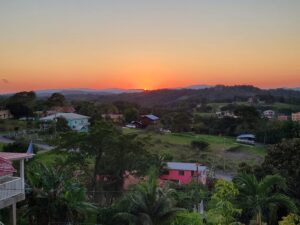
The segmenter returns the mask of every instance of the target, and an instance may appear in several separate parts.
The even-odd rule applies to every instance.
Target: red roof
[[[24,159],[31,158],[35,155],[34,154],[20,153],[3,152],[2,152],[0,152],[0,158],[4,158],[3,159],[11,161]]]

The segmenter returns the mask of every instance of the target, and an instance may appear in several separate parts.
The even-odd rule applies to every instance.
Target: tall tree
[[[144,171],[151,162],[152,156],[143,148],[144,144],[138,139],[136,135],[128,134],[122,134],[121,130],[115,127],[110,123],[103,121],[102,122],[98,122],[91,128],[89,133],[80,133],[70,132],[62,135],[60,142],[60,147],[70,150],[71,155],[77,155],[76,161],[80,163],[84,161],[88,158],[92,159],[94,167],[93,172],[92,186],[95,191],[108,190],[112,191],[113,189],[117,194],[122,188],[125,171],[136,171],[140,172]],[[99,199],[97,200],[103,199],[102,193],[94,198]],[[80,151],[74,151],[74,149],[78,149]],[[81,158],[81,162],[77,160]]]
[[[16,118],[33,116],[33,110],[36,98],[36,94],[32,91],[28,92],[20,92],[15,94],[9,98],[7,100],[6,106]]]
[[[291,140],[285,140],[280,143],[273,146],[269,148],[268,152],[262,165],[263,170],[267,173],[272,174],[279,173],[283,177],[285,177],[287,182],[289,193],[296,199],[298,199],[298,205],[300,202],[300,172],[299,166],[300,164],[300,139],[293,139]]]
[[[285,207],[292,212],[294,212],[297,210],[296,206],[292,200],[286,195],[279,192],[280,189],[284,190],[286,187],[285,180],[281,176],[277,175],[270,175],[265,177],[259,182],[254,175],[244,174],[239,174],[234,180],[234,181],[238,188],[239,192],[239,202],[242,209],[246,211],[251,213],[254,217],[257,225],[262,225],[263,217],[263,212],[270,212],[270,210],[276,210],[276,206],[280,206]]]
[[[64,106],[66,104],[66,100],[64,95],[60,93],[53,93],[47,100],[46,104],[50,107],[59,106]]]

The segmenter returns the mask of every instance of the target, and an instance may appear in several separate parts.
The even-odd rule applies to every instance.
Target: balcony
[[[13,197],[17,196],[21,194],[25,194],[24,190],[22,186],[23,186],[22,182],[22,178],[19,177],[5,176],[4,177],[0,177],[0,201],[4,201]]]

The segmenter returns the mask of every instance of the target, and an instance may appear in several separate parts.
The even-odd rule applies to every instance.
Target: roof
[[[196,163],[190,163],[174,162],[167,162],[167,167],[168,169],[177,170],[181,170],[198,171],[203,171],[207,169],[207,167]]]
[[[0,152],[0,158],[4,158],[3,159],[12,161],[17,160],[32,158],[34,155],[35,154],[20,153],[4,152]]]
[[[255,135],[251,134],[242,134],[237,137],[238,138],[255,138]]]
[[[151,120],[155,120],[153,121],[158,120],[159,120],[159,117],[156,116],[152,114],[150,114],[142,116],[145,117]]]
[[[55,120],[57,118],[61,117],[66,119],[67,120],[85,119],[91,118],[90,117],[74,113],[57,113],[55,114],[40,118],[40,120],[44,121],[48,121]]]

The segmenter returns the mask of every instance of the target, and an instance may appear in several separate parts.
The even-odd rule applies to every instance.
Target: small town
[[[33,0],[0,1],[0,138],[0,225],[300,225],[300,78],[299,74],[300,4],[299,0],[279,1],[186,0],[144,1],[130,0],[100,1],[64,0],[42,1]]]

